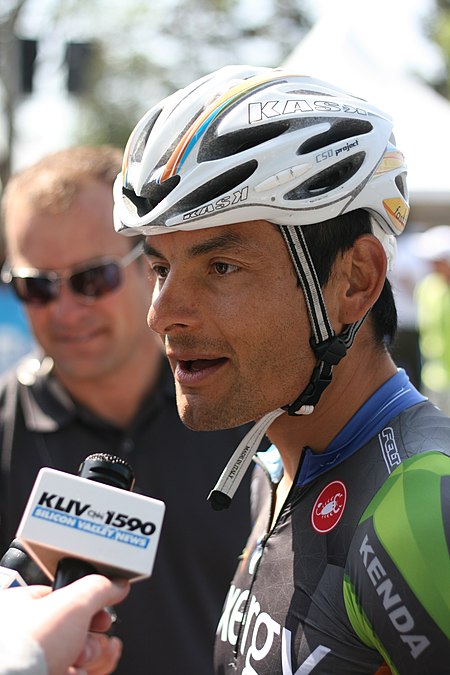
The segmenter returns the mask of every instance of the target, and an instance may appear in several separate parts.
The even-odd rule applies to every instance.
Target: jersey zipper
[[[295,479],[292,484],[276,519],[271,528],[276,501],[276,492],[278,485],[271,480],[270,475],[264,467],[264,465],[259,463],[262,467],[270,482],[271,488],[271,502],[268,521],[264,535],[259,539],[251,556],[251,559],[256,558],[252,575],[252,579],[249,588],[249,592],[243,609],[241,622],[239,626],[236,643],[233,649],[234,664],[237,661],[242,640],[243,632],[247,619],[250,599],[255,581],[264,552],[266,544],[291,500],[292,492],[296,484],[296,479],[300,470],[304,454],[302,451]],[[248,563],[250,568],[251,562]]]

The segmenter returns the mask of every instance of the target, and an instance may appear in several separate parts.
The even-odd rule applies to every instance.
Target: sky
[[[326,13],[335,13],[337,30],[344,30],[347,22],[352,22],[360,30],[367,48],[377,55],[379,61],[395,67],[418,73],[427,80],[438,71],[440,64],[438,50],[425,36],[424,24],[433,12],[434,6],[433,0],[306,0],[310,7],[311,13],[319,19]]]

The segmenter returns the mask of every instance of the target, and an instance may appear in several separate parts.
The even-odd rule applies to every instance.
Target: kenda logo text
[[[329,100],[316,100],[312,101],[303,99],[290,99],[282,101],[277,100],[262,102],[257,102],[249,103],[248,107],[249,123],[252,124],[263,120],[281,116],[315,112],[323,112],[353,114],[367,116],[367,111],[363,109]]]
[[[415,659],[429,646],[430,642],[428,638],[424,635],[415,634],[415,622],[408,608],[403,604],[401,596],[396,592],[391,581],[369,542],[368,535],[366,535],[362,543],[359,551],[365,568],[370,579],[377,593],[381,598],[383,606],[387,613],[390,620],[395,628],[400,634],[400,638],[409,648],[411,656]]]
[[[308,673],[326,656],[330,649],[320,644],[307,658],[307,666],[303,663],[293,671],[291,655],[291,632],[274,620],[265,612],[261,611],[261,607],[253,594],[248,602],[249,594],[248,589],[243,591],[232,585],[227,596],[223,613],[218,626],[217,633],[220,640],[229,643],[234,647],[237,643],[240,627],[243,622],[240,638],[239,650],[241,654],[245,654],[245,665],[241,675],[258,675],[258,663],[268,658],[271,650],[275,650],[279,656],[275,655],[276,660],[281,660],[282,668],[282,675],[301,675]],[[267,665],[262,669],[267,673]],[[247,605],[246,615],[244,620],[244,612]]]

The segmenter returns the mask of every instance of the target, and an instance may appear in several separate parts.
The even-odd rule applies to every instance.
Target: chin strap
[[[307,386],[297,399],[292,404],[283,407],[291,415],[298,415],[311,414],[325,389],[331,383],[333,366],[337,365],[344,356],[353,343],[356,334],[365,319],[365,316],[357,322],[346,327],[340,335],[335,334],[329,319],[322,291],[312,259],[301,227],[293,225],[280,225],[280,230],[284,238],[303,291],[312,330],[310,344],[317,358],[317,362]]]
[[[285,412],[281,407],[265,415],[259,420],[254,425],[244,437],[230,459],[220,477],[215,487],[210,493],[208,498],[214,510],[220,510],[228,508],[234,495],[248,468],[268,428],[276,418]]]
[[[357,332],[366,318],[367,313],[362,319],[355,323],[350,325],[339,335],[335,335],[331,338],[319,344],[315,344],[311,337],[310,344],[318,360],[307,386],[296,400],[283,408],[290,415],[303,415],[312,413],[323,392],[332,381],[332,374],[333,366],[337,365],[346,354],[348,350],[352,345]]]
[[[322,291],[301,227],[290,225],[281,225],[280,229],[285,240],[304,294],[313,334],[310,340],[310,344],[317,358],[317,362],[307,386],[294,402],[265,415],[254,425],[242,440],[223,471],[215,487],[210,493],[208,498],[214,510],[221,510],[228,507],[266,432],[275,419],[285,412],[290,416],[311,414],[325,389],[331,383],[333,366],[337,365],[352,345],[357,332],[366,318],[367,314],[357,322],[346,327],[340,335],[336,335],[329,320]]]

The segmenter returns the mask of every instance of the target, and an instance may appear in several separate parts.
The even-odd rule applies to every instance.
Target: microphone
[[[0,590],[10,587],[41,584],[46,585],[51,585],[51,581],[47,576],[28,554],[18,539],[14,539],[0,561]]]
[[[98,573],[110,577],[124,577],[132,582],[149,577],[152,572],[165,510],[165,502],[131,492],[135,481],[133,471],[127,462],[107,453],[96,453],[88,457],[81,465],[77,476],[49,468],[40,469],[15,537],[31,558],[50,579],[55,589],[67,584],[87,574]]]
[[[78,476],[104,484],[120,488],[126,490],[132,490],[135,482],[134,474],[130,466],[126,461],[114,456],[103,453],[96,453],[86,458],[79,467]],[[84,576],[97,572],[96,568],[89,562],[71,557],[66,557],[59,560],[57,567],[53,585],[53,590],[63,587]]]

